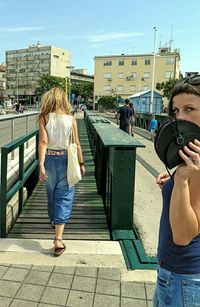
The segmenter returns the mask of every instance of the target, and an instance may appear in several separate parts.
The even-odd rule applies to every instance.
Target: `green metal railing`
[[[133,219],[134,207],[135,172],[136,154],[136,149],[139,147],[145,147],[145,146],[132,137],[116,127],[108,120],[90,112],[86,112],[85,115],[85,120],[95,165],[95,175],[98,192],[102,197],[106,214],[111,237],[114,240],[118,240],[122,249],[125,261],[128,269],[151,269],[156,267],[156,259],[153,257],[148,257],[145,252],[143,246],[135,228]]]
[[[138,113],[136,117],[135,123],[135,127],[136,126],[146,130],[149,130],[150,124],[150,120],[152,119],[152,115],[148,113]],[[155,118],[158,122],[158,129],[162,123],[167,120],[168,116],[166,115],[168,114],[158,115],[156,113]]]
[[[36,182],[38,179],[38,170],[37,172],[38,164],[38,150],[37,152],[39,138],[38,129],[36,128],[30,132],[23,136],[8,144],[2,146],[1,151],[1,179],[0,202],[0,236],[5,238],[7,234],[6,231],[7,227],[6,226],[6,221],[7,217],[6,214],[7,204],[18,191],[18,215],[21,213],[23,205],[23,186],[26,181],[35,170],[36,172]],[[7,183],[8,161],[8,156],[11,152],[19,147],[19,160],[18,173],[18,177],[17,181],[13,184],[11,188],[7,189]],[[30,164],[26,170],[24,168],[24,146],[27,141],[33,137],[36,137],[35,148],[36,148],[35,152],[36,156],[34,161]]]

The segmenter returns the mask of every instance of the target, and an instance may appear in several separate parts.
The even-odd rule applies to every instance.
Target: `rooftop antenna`
[[[162,34],[160,34],[160,39],[159,46],[160,50],[162,46]]]
[[[172,43],[174,41],[173,38],[173,25],[171,25],[170,35],[169,46],[169,47],[171,51]]]

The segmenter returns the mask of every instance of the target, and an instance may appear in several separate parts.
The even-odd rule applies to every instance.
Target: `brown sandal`
[[[58,241],[62,243],[63,245],[63,247],[58,247],[54,249],[54,256],[58,257],[59,256],[65,251],[66,247],[64,243],[63,244],[62,239],[54,239],[54,244],[56,240],[57,241]]]

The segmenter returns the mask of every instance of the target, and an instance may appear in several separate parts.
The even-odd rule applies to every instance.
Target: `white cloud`
[[[126,40],[128,38],[139,37],[147,35],[145,34],[147,33],[133,32],[129,33],[125,32],[109,32],[111,33],[98,34],[94,34],[85,36],[85,38],[89,40],[91,42],[97,43],[102,42],[113,40]]]
[[[23,32],[38,31],[49,29],[49,27],[37,26],[25,26],[23,27],[8,27],[2,28],[1,26],[0,31],[1,32],[13,33],[16,32]]]

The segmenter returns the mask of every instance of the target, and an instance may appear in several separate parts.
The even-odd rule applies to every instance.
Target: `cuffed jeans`
[[[68,220],[70,216],[72,208],[74,196],[74,191],[75,191],[74,187],[70,188],[67,183],[66,173],[67,165],[67,155],[46,155],[45,160],[45,170],[48,176],[46,182],[46,187],[48,203],[48,213],[50,220],[52,220],[55,225],[65,224]]]
[[[157,274],[157,283],[153,299],[153,307],[200,307],[200,274],[176,274],[160,267],[158,267]]]

